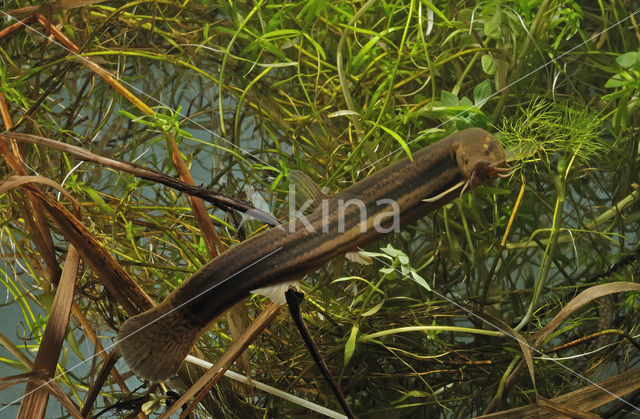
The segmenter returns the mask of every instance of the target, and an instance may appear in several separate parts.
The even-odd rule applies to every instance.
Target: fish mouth
[[[498,161],[481,160],[473,163],[469,171],[471,173],[470,178],[479,183],[485,183],[498,177],[502,178],[509,177],[511,174],[512,169],[503,165],[507,162],[503,159]]]

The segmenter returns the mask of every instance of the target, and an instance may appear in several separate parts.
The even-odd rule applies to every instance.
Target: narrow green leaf
[[[357,337],[359,330],[359,326],[356,324],[354,324],[351,331],[350,335],[345,345],[344,360],[344,365],[347,366],[355,350]]]
[[[381,301],[381,302],[377,304],[372,308],[364,313],[362,313],[362,317],[367,317],[373,315],[378,312],[383,305],[384,304],[384,300]]]
[[[431,289],[427,282],[416,272],[412,270],[411,275],[413,280],[428,291],[431,291]]]
[[[412,157],[411,153],[409,149],[405,140],[398,134],[394,131],[388,128],[383,125],[379,125],[382,129],[390,135],[398,142],[405,152],[410,160],[413,160]]]
[[[100,195],[93,189],[86,186],[82,186],[81,188],[91,199],[94,202],[100,207],[100,209],[110,214],[115,214],[114,209],[106,203]]]

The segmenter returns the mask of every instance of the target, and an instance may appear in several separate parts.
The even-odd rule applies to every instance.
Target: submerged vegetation
[[[6,0],[0,13],[0,111],[2,115],[0,207],[0,276],[2,295],[0,338],[3,384],[18,392],[2,391],[0,410],[36,415],[51,417],[161,415],[203,372],[186,369],[167,385],[143,385],[116,356],[112,343],[123,320],[167,296],[182,281],[211,258],[270,226],[230,208],[233,203],[204,204],[118,162],[134,163],[243,202],[283,220],[288,217],[288,173],[300,170],[331,194],[456,130],[476,126],[495,132],[510,152],[511,177],[484,186],[367,249],[370,266],[336,259],[302,281],[304,319],[354,412],[360,417],[470,417],[513,408],[593,412],[609,418],[640,410],[639,289],[638,96],[640,92],[640,29],[636,2],[551,0],[529,1],[249,1],[40,1]],[[231,369],[284,391],[340,412],[339,406],[302,343],[289,316],[283,313],[252,341]],[[201,417],[296,417],[310,412],[297,404],[222,377],[194,408]],[[197,344],[197,356],[215,363],[270,302],[255,295],[215,323]],[[611,379],[610,392],[631,397],[626,402],[592,385]]]

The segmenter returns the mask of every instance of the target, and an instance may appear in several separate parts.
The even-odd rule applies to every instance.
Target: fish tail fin
[[[176,373],[182,362],[202,332],[202,328],[185,318],[184,313],[169,305],[160,305],[130,318],[123,323],[117,336],[117,346],[125,361],[134,373],[145,379],[153,382],[166,380]]]

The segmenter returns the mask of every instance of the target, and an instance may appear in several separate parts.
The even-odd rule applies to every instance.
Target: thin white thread
[[[347,419],[348,418],[344,415],[312,402],[263,383],[254,379],[250,379],[243,375],[242,375],[228,369],[224,373],[225,376],[229,378],[276,396],[309,409],[333,418]],[[213,368],[214,364],[205,360],[195,357],[191,355],[187,355],[184,361],[189,362],[207,369]]]

